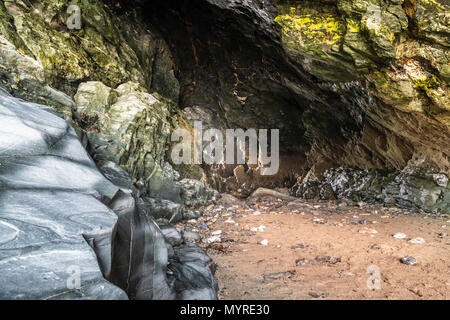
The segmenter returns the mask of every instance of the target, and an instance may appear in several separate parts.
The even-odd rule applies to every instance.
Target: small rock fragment
[[[408,241],[410,243],[417,244],[421,244],[425,243],[425,240],[423,238],[417,237],[419,238],[414,238]]]
[[[254,227],[250,229],[252,230],[249,231],[256,232],[264,232],[266,228],[266,226],[262,225],[258,227]]]
[[[291,249],[301,249],[308,248],[309,246],[309,244],[304,244],[300,243],[302,244],[298,244],[291,246]]]
[[[266,239],[265,239],[260,242],[260,243],[265,246],[269,245],[268,244],[268,240]]]
[[[397,233],[393,235],[394,238],[399,239],[403,239],[407,237],[406,234],[402,233]]]
[[[183,233],[183,238],[188,242],[195,242],[200,240],[200,234],[196,232],[187,231]]]
[[[207,240],[207,244],[208,243],[220,242],[221,240],[222,239],[218,236],[211,236],[213,237],[209,237]]]
[[[287,271],[285,272],[273,273],[267,274],[263,276],[264,280],[274,280],[287,279],[292,277],[293,273],[291,271]]]
[[[377,230],[373,229],[371,229],[366,227],[358,231],[359,233],[366,234],[377,234],[378,232]]]
[[[301,258],[302,259],[297,259],[296,262],[296,266],[302,266],[309,265],[310,263],[307,259]]]
[[[406,265],[408,265],[412,266],[417,265],[418,262],[417,261],[414,257],[410,256],[406,256],[402,258],[401,257],[400,262]]]
[[[325,256],[317,256],[315,259],[316,261],[324,263],[335,264],[342,261],[341,260],[341,259],[337,257]]]

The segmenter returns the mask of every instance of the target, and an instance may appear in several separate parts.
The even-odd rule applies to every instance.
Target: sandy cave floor
[[[205,215],[198,220],[189,221],[180,228],[199,232],[203,236],[200,242],[217,265],[216,276],[220,286],[219,299],[362,299],[450,299],[450,218],[423,215],[394,208],[334,201],[330,202],[319,202],[299,200],[292,201],[270,198],[227,202],[228,196],[219,204],[205,208]],[[418,261],[417,265],[407,265],[400,262],[401,257],[412,256]],[[423,237],[424,243],[410,243],[410,239]],[[407,238],[399,239],[392,236],[397,233],[403,233]]]

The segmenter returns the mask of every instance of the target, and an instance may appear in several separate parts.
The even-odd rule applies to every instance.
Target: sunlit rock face
[[[75,113],[78,119],[77,123],[85,130],[90,142],[89,150],[94,159],[99,163],[111,162],[118,164],[128,172],[134,179],[133,184],[144,193],[150,196],[170,200],[192,206],[196,206],[207,203],[215,197],[215,192],[207,189],[202,182],[193,180],[196,187],[191,186],[187,177],[201,179],[203,173],[200,167],[192,165],[171,165],[171,159],[166,155],[171,145],[171,133],[176,128],[185,128],[190,131],[192,126],[189,121],[173,102],[166,99],[155,93],[151,94],[136,82],[128,82],[113,89],[100,82],[92,81],[80,84],[77,92],[74,97],[77,107]]]
[[[146,27],[130,16],[114,16],[106,5],[100,0],[78,2],[81,14],[80,28],[68,29],[68,22],[74,11],[67,11],[72,2],[67,0],[45,0],[29,2],[3,1],[0,5],[0,33],[3,38],[0,45],[8,45],[13,48],[12,52],[1,51],[2,65],[3,83],[10,91],[34,101],[60,106],[64,103],[57,104],[37,90],[39,86],[35,79],[71,95],[75,94],[79,83],[88,80],[99,80],[109,86],[115,87],[128,81],[134,81],[148,88],[158,90],[162,95],[175,100],[178,95],[178,83],[174,76],[169,53],[164,41],[159,38]]]
[[[164,180],[174,181],[179,179],[179,175],[166,160],[165,154],[169,147],[172,128],[183,125],[184,120],[174,104],[161,98],[150,94],[136,83],[131,82],[121,85],[114,90],[99,82],[89,82],[81,84],[75,96],[75,100],[80,117],[92,145],[94,158],[99,161],[111,161],[119,164],[126,168],[135,178],[137,183],[151,190],[153,197],[166,193],[171,193],[174,186],[164,185]]]

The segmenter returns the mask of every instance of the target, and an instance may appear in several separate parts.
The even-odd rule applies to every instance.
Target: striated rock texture
[[[0,88],[0,273],[0,299],[199,299],[216,299],[217,285],[213,275],[212,261],[203,250],[193,244],[186,243],[182,237],[176,243],[162,231],[152,216],[138,209],[134,195],[125,189],[121,190],[102,175],[79,141],[74,129],[51,108],[41,105],[25,102],[9,95]],[[109,165],[109,175],[114,169],[123,179],[125,175]]]
[[[98,200],[103,196],[110,197],[119,189],[102,176],[79,142],[73,129],[51,109],[42,106],[25,103],[10,96],[0,89],[0,187],[0,270],[2,274],[0,281],[0,299],[127,299],[126,293],[105,280],[99,267],[95,254],[82,235],[93,234],[98,238],[110,236],[117,219],[116,215]],[[77,271],[80,279],[79,287],[77,283]]]
[[[75,114],[77,118],[77,122],[85,131],[90,143],[90,153],[98,163],[116,163],[126,169],[134,179],[133,184],[144,193],[154,198],[162,198],[192,206],[204,204],[218,196],[212,190],[208,190],[201,181],[187,179],[179,180],[186,177],[202,179],[203,173],[200,167],[193,165],[176,165],[174,169],[167,154],[172,144],[171,139],[171,133],[176,128],[192,129],[192,125],[174,103],[155,93],[149,94],[146,89],[134,82],[128,82],[119,86],[115,89],[110,88],[99,82],[92,81],[81,83],[74,97],[77,107]]]

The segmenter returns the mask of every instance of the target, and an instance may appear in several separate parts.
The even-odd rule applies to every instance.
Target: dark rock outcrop
[[[439,173],[415,172],[388,172],[374,169],[370,170],[359,170],[348,168],[338,168],[329,170],[325,172],[323,181],[315,181],[311,179],[305,179],[294,186],[291,190],[294,195],[309,199],[318,199],[327,200],[339,198],[347,198],[357,202],[361,201],[368,202],[376,202],[381,203],[387,206],[395,206],[410,209],[422,210],[436,214],[450,215],[450,187],[447,176]]]

